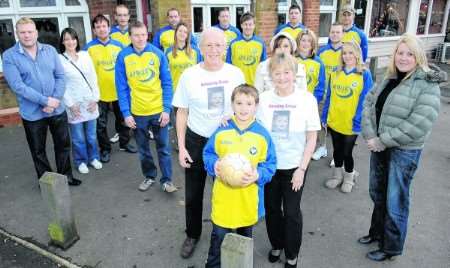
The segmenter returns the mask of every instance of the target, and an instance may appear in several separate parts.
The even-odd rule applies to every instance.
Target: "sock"
[[[281,250],[276,250],[272,249],[271,252],[272,255],[275,256],[279,256],[281,252]]]
[[[292,260],[289,260],[288,258],[287,263],[291,265],[295,265],[297,262],[297,258],[296,258]]]

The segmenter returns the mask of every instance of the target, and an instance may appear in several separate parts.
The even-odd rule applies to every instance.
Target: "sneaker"
[[[119,134],[117,133],[115,133],[113,137],[110,138],[110,142],[113,143],[117,143],[119,140]]]
[[[86,164],[85,163],[81,163],[78,167],[78,169],[79,173],[84,174],[90,173],[89,172],[89,170]]]
[[[166,182],[162,184],[162,187],[161,185],[163,191],[169,193],[175,192],[179,189],[175,186],[174,186],[172,182]]]
[[[191,257],[195,249],[198,239],[197,239],[186,237],[181,248],[181,250],[180,254],[182,258],[187,258]]]
[[[334,159],[332,159],[329,165],[330,167],[334,167],[335,165]]]
[[[104,163],[108,163],[110,160],[110,152],[108,151],[103,151],[102,153],[101,151],[100,161]]]
[[[152,178],[147,178],[139,185],[138,189],[141,191],[147,191],[155,182],[156,181]]]
[[[314,153],[312,157],[313,160],[318,160],[323,157],[326,157],[327,155],[327,150],[325,146],[320,146]]]
[[[101,169],[102,168],[102,164],[99,160],[95,159],[92,161],[91,161],[90,165],[92,166],[97,170]]]

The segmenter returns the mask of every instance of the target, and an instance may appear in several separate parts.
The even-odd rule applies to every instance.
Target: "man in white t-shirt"
[[[204,168],[202,157],[203,148],[211,134],[216,130],[223,118],[232,115],[231,102],[231,95],[234,88],[241,84],[245,83],[245,78],[240,69],[224,62],[223,57],[226,46],[225,34],[221,30],[214,28],[209,28],[202,32],[200,43],[200,48],[204,61],[185,70],[181,76],[174,96],[172,105],[178,107],[176,123],[179,151],[179,163],[185,170],[185,196],[186,238],[181,249],[181,256],[186,259],[191,256],[200,237],[202,228],[203,193],[207,174]]]

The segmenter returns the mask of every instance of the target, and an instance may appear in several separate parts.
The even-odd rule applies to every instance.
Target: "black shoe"
[[[181,257],[186,259],[187,258],[191,257],[195,249],[198,239],[197,239],[186,237],[181,248],[181,252],[180,253]]]
[[[136,153],[137,151],[137,150],[133,145],[129,144],[128,144],[124,146],[120,146],[120,151],[124,151],[130,153]]]
[[[379,249],[379,250],[372,251],[367,253],[366,257],[371,260],[380,262],[382,261],[389,260],[393,260],[395,259],[395,255],[391,255],[386,253]]]
[[[82,182],[82,181],[75,178],[70,178],[72,179],[68,179],[68,185],[73,186],[77,186],[81,184]]]
[[[270,263],[274,263],[278,261],[280,258],[281,252],[281,250],[279,255],[274,255],[272,254],[272,250],[270,250],[268,256],[268,260]]]
[[[103,151],[102,153],[101,151],[100,161],[103,163],[108,163],[110,160],[110,152],[108,151]]]
[[[379,241],[379,239],[370,235],[365,235],[367,236],[360,237],[358,240],[359,243],[362,244],[371,244],[371,243]]]

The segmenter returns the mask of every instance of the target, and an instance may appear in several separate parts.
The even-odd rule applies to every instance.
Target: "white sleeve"
[[[296,76],[296,85],[299,90],[307,90],[307,84],[306,73],[304,64],[300,63],[298,65],[298,70]]]
[[[189,79],[187,73],[191,73],[189,72],[184,71],[181,76],[178,83],[176,90],[174,94],[172,102],[172,106],[178,107],[181,108],[187,108],[189,107],[188,94],[187,92],[188,88],[188,84],[187,86]]]
[[[258,66],[256,70],[255,76],[254,87],[259,91],[257,92],[262,93],[264,90],[264,78],[262,72],[262,61]]]
[[[317,102],[315,98],[311,93],[307,92],[304,92],[309,94],[305,94],[305,100],[307,103],[308,111],[308,115],[306,125],[306,131],[313,131],[317,130],[317,131],[321,129],[320,116],[319,118],[318,106]]]
[[[70,107],[74,105],[75,104],[74,101],[73,96],[72,98],[71,93],[67,88],[65,84],[65,89],[64,94],[62,100],[64,104],[66,107]],[[61,55],[59,55],[61,64],[63,66],[65,75],[67,75],[67,73],[66,71],[68,66],[67,66],[66,62],[67,60]]]
[[[87,52],[84,52],[84,60],[83,64],[86,64],[88,68],[87,79],[93,91],[93,96],[95,101],[98,102],[100,97],[100,93],[99,90],[97,77],[94,65],[91,58]]]

